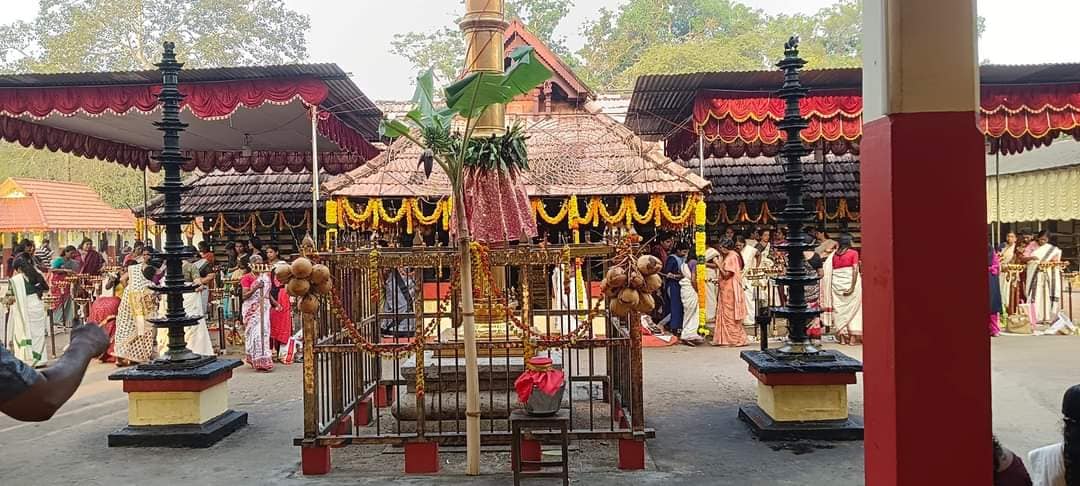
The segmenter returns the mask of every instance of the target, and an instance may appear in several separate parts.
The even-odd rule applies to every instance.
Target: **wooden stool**
[[[553,478],[562,477],[564,486],[569,486],[569,468],[568,449],[569,441],[568,432],[570,420],[568,410],[560,410],[556,415],[548,417],[534,417],[519,409],[514,411],[510,418],[512,433],[511,453],[512,457],[512,467],[515,486],[520,486],[520,478]],[[521,460],[522,432],[536,429],[560,429],[561,451],[561,461],[545,461]],[[562,472],[544,472],[543,467],[562,466]],[[522,470],[523,465],[540,467],[541,471],[531,472]]]

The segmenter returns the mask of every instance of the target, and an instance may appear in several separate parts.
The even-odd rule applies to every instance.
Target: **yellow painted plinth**
[[[835,420],[844,420],[848,418],[848,404],[846,386],[842,384],[826,385],[768,385],[758,382],[757,404],[776,422],[793,422]]]
[[[202,424],[225,413],[228,408],[228,380],[199,392],[166,391],[160,392],[128,392],[129,404],[129,412],[128,425],[133,426],[148,426]]]

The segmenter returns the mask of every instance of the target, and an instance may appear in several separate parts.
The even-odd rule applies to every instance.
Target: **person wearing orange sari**
[[[731,239],[725,238],[720,241],[719,247],[721,262],[718,272],[719,276],[716,319],[713,345],[739,347],[748,345],[748,338],[741,322],[746,318],[747,307],[744,301],[745,295],[743,291],[742,270],[739,254],[734,251],[735,244]]]

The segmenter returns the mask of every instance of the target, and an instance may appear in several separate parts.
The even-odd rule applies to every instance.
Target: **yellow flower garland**
[[[387,211],[382,199],[378,198],[370,198],[362,211],[358,211],[347,198],[338,198],[335,203],[336,212],[335,216],[341,224],[355,230],[365,226],[371,228],[377,228],[385,224],[399,224],[404,218],[407,233],[412,234],[416,222],[426,227],[441,222],[444,230],[448,229],[451,212],[451,206],[448,200],[442,199],[436,202],[435,210],[429,215],[423,213],[420,202],[413,198],[406,198],[401,200],[401,206],[393,211]]]
[[[699,318],[698,334],[707,338],[711,332],[707,327],[706,286],[707,263],[704,259],[706,248],[706,203],[700,198],[696,198],[687,204],[687,208],[691,208],[695,223],[695,250],[698,261],[696,276],[698,294]],[[691,212],[683,210],[685,214]],[[689,219],[689,214],[685,215]]]

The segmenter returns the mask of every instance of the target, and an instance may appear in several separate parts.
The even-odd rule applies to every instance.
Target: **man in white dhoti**
[[[197,325],[185,327],[185,339],[188,349],[197,354],[209,356],[215,355],[211,338],[206,323],[206,314],[200,290],[183,294],[183,304],[186,315],[200,317]],[[190,284],[201,280],[199,268],[194,265],[192,258],[184,262],[182,267],[185,283]],[[167,350],[168,340],[168,328],[158,328],[157,333],[158,355],[163,357]],[[161,297],[159,305],[159,315],[164,316],[167,308],[167,299]],[[189,247],[189,252],[195,249]]]
[[[754,273],[757,267],[758,249],[755,240],[746,240],[744,245],[740,252],[744,267],[743,280],[743,284],[747,309],[746,316],[743,321],[743,324],[754,325],[758,302],[757,304],[756,294],[759,295],[763,294],[763,289],[759,282],[764,286],[764,279],[748,278],[748,275]]]
[[[579,288],[580,284],[577,280],[573,265],[568,268],[561,264],[555,265],[551,276],[552,310],[559,311],[570,311],[569,315],[558,315],[553,323],[559,328],[550,329],[551,333],[565,334],[578,327],[579,323],[577,315],[582,308],[579,298],[582,295]],[[540,329],[546,333],[550,331],[541,324]]]
[[[1061,249],[1051,244],[1048,231],[1044,230],[1039,232],[1036,241],[1039,246],[1031,253],[1032,259],[1027,262],[1027,268],[1028,314],[1033,324],[1053,321],[1056,317],[1061,304],[1062,288],[1061,267],[1047,264],[1061,261],[1062,253]]]
[[[722,260],[720,251],[718,249],[720,242],[714,239],[706,250],[704,256],[704,261],[706,269],[705,289],[706,295],[706,322],[710,324],[715,322],[718,304],[717,302],[719,287],[718,283],[720,279],[719,269],[722,268]]]

